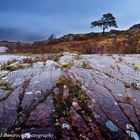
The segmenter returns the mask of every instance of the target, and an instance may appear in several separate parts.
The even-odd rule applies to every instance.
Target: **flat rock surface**
[[[86,94],[90,99],[92,105],[93,103],[93,108],[96,108],[97,112],[99,118],[104,118],[103,122],[111,131],[115,131],[115,134],[119,134],[118,135],[119,140],[127,136],[122,134],[127,131],[127,125],[131,125],[136,134],[131,137],[135,139],[140,139],[138,136],[140,133],[140,116],[139,118],[140,111],[139,107],[140,107],[138,99],[140,95],[140,86],[139,88],[140,80],[140,62],[139,55],[128,55],[124,56],[114,55],[110,56],[104,55],[103,56],[99,55],[80,55],[77,61],[74,56],[72,57],[64,56],[61,59],[60,63],[66,62],[65,64],[69,63],[73,60],[73,65],[71,69],[67,70],[66,75],[71,79],[82,87]],[[95,101],[97,105],[98,103],[99,108],[94,107]],[[106,123],[111,120],[111,123]],[[119,135],[123,136],[120,139]],[[92,104],[92,100],[94,101]],[[114,130],[113,128],[114,125]]]
[[[57,61],[49,60],[41,62],[41,60],[35,62],[31,65],[22,63],[23,68],[19,68],[12,71],[8,70],[2,70],[0,80],[0,133],[5,134],[5,133],[14,134],[21,134],[22,139],[46,139],[46,138],[54,140],[61,139],[69,140],[73,139],[78,140],[78,139],[85,140],[129,140],[129,139],[140,140],[140,55],[80,55],[72,53],[65,53]],[[17,59],[16,63],[20,64],[21,60],[25,58],[25,56],[19,56],[9,55],[6,59],[6,55],[0,56],[0,63],[6,62],[12,59]],[[14,66],[16,62],[14,62],[9,65]]]

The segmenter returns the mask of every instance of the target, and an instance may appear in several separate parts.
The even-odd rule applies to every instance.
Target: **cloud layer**
[[[139,0],[116,0],[118,1],[106,0],[99,1],[93,0],[69,0],[71,1],[63,0],[8,0],[0,0],[0,20],[1,18],[0,27],[0,40],[4,39],[13,40],[31,41],[36,40],[44,39],[49,35],[53,33],[59,36],[65,34],[70,33],[91,32],[90,26],[90,22],[99,18],[103,14],[109,12],[113,13],[117,19],[120,29],[128,28],[130,26],[136,23],[140,22],[140,4]],[[97,31],[95,28],[93,31]]]

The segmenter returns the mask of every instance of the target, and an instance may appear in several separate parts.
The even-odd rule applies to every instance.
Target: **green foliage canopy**
[[[103,34],[106,32],[104,31],[110,27],[113,27],[118,28],[117,23],[115,17],[110,13],[106,13],[108,14],[104,14],[101,19],[97,21],[93,21],[91,24],[92,29],[94,27],[101,27],[103,31]]]

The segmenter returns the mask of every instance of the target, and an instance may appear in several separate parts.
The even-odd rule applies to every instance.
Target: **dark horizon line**
[[[37,39],[32,41],[16,40],[12,39],[14,40],[11,39],[0,39],[0,42],[5,42],[16,43],[20,42],[18,43],[32,44],[36,42],[40,42],[45,41],[49,38],[47,36],[41,39]],[[98,32],[100,31],[96,31],[94,32],[90,32],[80,33],[82,32],[78,33],[69,33],[61,35],[56,36],[55,34],[52,33],[53,34],[51,34],[49,35],[51,35],[54,34],[53,35],[55,35],[56,39],[62,38],[64,36],[72,34],[73,35],[86,34],[93,33],[97,34],[95,33],[99,34],[103,32],[102,31]],[[132,27],[136,25],[140,25],[140,23],[137,23],[133,25],[128,28],[124,29],[118,29],[120,28],[115,29],[111,29],[108,31],[105,32],[108,33],[112,30],[119,31],[126,31],[130,29]]]

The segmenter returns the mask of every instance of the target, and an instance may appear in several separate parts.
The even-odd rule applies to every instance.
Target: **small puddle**
[[[106,122],[106,123],[107,129],[108,127],[111,131],[115,132],[118,131],[118,127],[111,121],[110,120]]]
[[[137,135],[137,131],[136,133],[133,127],[131,124],[127,124],[126,127],[126,132],[129,136],[130,137],[134,139],[135,140],[140,140],[140,138],[138,134]]]

